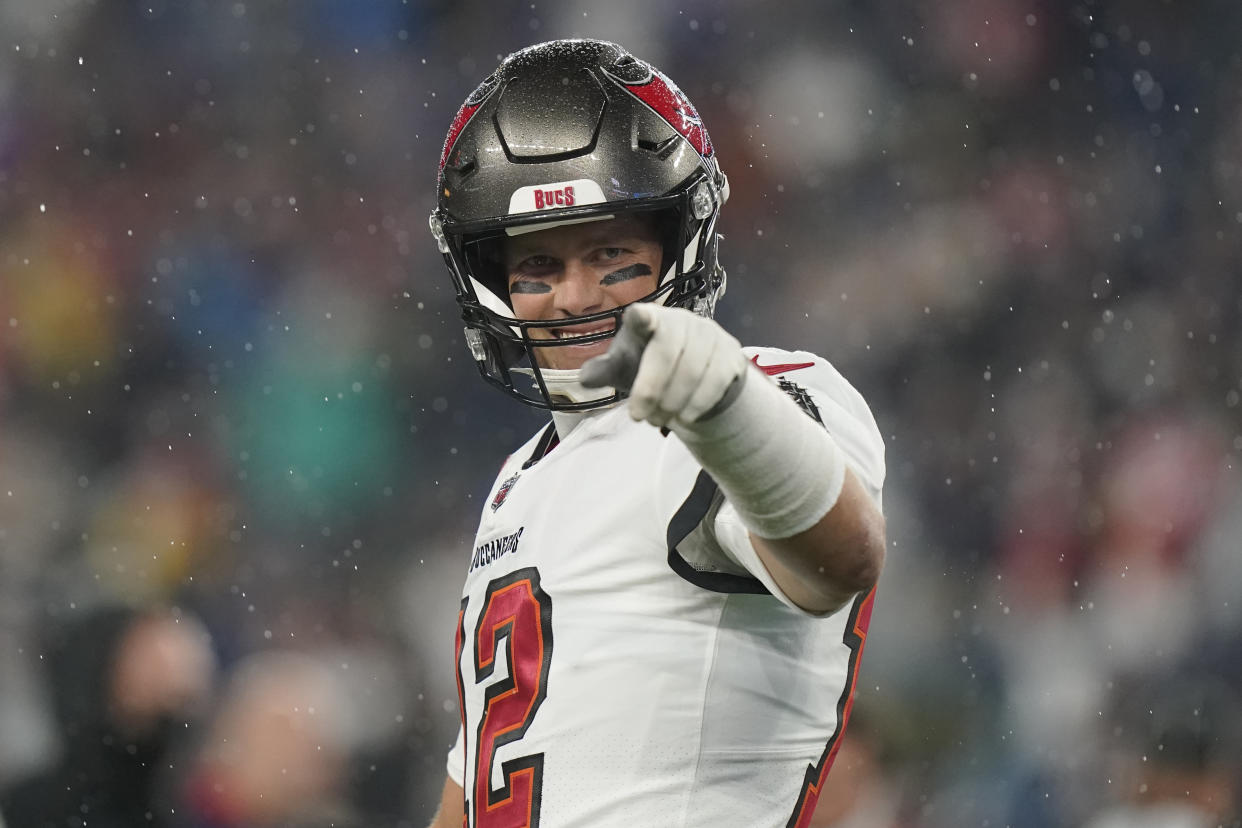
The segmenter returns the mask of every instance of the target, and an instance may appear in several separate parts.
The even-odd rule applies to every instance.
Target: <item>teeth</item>
[[[606,327],[602,327],[594,330],[577,332],[565,331],[560,331],[556,333],[559,338],[566,339],[579,338],[599,333],[610,329]]]

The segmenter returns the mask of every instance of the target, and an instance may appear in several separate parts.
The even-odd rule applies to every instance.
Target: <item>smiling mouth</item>
[[[615,323],[610,322],[605,324],[592,327],[588,329],[575,330],[563,329],[552,329],[552,333],[555,338],[562,341],[579,339],[606,332],[610,333],[615,330]],[[584,345],[593,345],[603,340],[598,339],[580,344]]]

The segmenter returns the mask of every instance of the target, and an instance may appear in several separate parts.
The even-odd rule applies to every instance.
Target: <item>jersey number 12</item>
[[[472,638],[474,677],[476,686],[491,678],[495,670],[497,649],[504,638],[508,675],[490,684],[486,689],[475,740],[473,775],[467,778],[465,812],[469,816],[471,799],[474,807],[473,828],[536,828],[539,823],[543,762],[543,753],[515,757],[501,764],[502,787],[493,791],[491,783],[496,750],[523,737],[545,698],[552,651],[551,600],[542,589],[537,568],[527,567],[490,581]],[[462,661],[465,638],[465,614],[469,598],[462,601],[456,638],[458,693],[463,716],[465,708]]]

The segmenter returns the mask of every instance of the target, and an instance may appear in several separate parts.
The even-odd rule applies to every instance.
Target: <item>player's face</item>
[[[504,258],[511,302],[516,318],[527,320],[557,320],[612,310],[631,303],[656,290],[663,253],[657,232],[649,221],[628,214],[613,219],[552,228],[505,239]],[[535,349],[542,368],[577,369],[588,359],[606,351],[612,340],[604,339],[587,344]],[[554,329],[531,329],[531,339],[558,339],[615,328],[613,320]]]

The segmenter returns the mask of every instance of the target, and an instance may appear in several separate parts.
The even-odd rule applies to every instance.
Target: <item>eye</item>
[[[513,268],[513,272],[519,273],[544,272],[556,266],[557,260],[550,256],[541,254],[537,254],[528,257],[522,260]]]
[[[606,247],[600,249],[597,254],[598,258],[605,261],[610,261],[621,257],[626,252],[624,248],[616,247]]]

